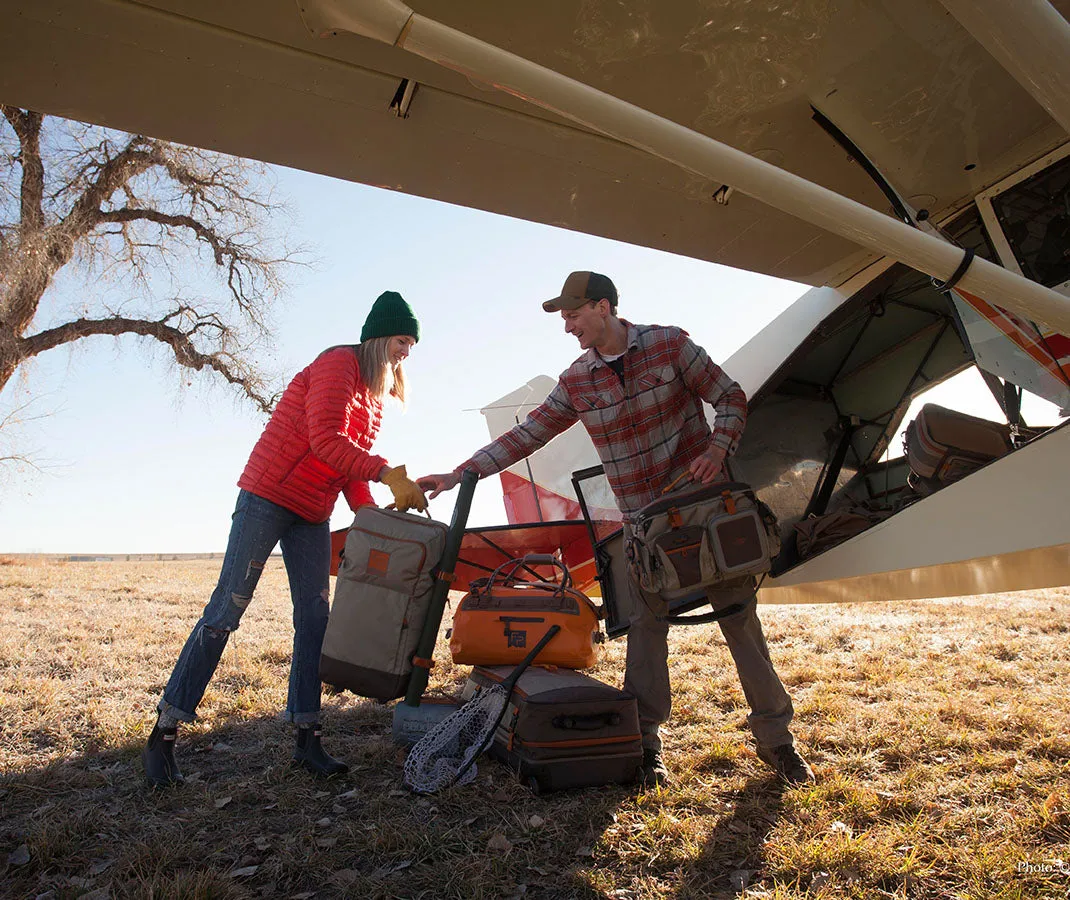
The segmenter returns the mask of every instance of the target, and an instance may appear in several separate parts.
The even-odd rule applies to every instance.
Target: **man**
[[[687,472],[694,482],[711,483],[724,478],[724,461],[737,449],[746,419],[746,399],[742,390],[680,328],[636,325],[617,317],[617,292],[609,277],[591,272],[572,272],[558,297],[543,304],[544,311],[561,313],[566,333],[574,335],[585,352],[563,373],[551,394],[525,421],[480,450],[451,473],[426,476],[416,482],[434,497],[458,484],[462,472],[472,468],[482,477],[499,472],[526,457],[580,419],[590,434],[621,512],[628,538],[629,518]],[[748,721],[756,740],[758,756],[790,784],[813,780],[812,771],[796,750],[788,727],[793,714],[791,702],[774,670],[756,611],[752,578],[739,587],[709,591],[715,611],[742,601],[743,609],[719,621],[751,710]],[[663,785],[671,779],[663,761],[659,726],[670,717],[671,695],[668,670],[666,604],[659,595],[646,593],[629,577],[631,614],[624,689],[637,697],[644,749],[643,776],[646,784]],[[702,400],[712,405],[717,415],[712,432],[703,412]]]

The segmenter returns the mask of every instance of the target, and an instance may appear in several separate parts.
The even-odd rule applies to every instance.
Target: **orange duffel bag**
[[[553,624],[562,629],[536,657],[534,665],[581,669],[596,665],[604,637],[599,628],[599,609],[581,592],[573,588],[570,574],[566,566],[553,555],[531,554],[500,565],[489,577],[472,582],[469,593],[463,598],[453,618],[450,646],[453,661],[458,664],[490,666],[518,664]],[[523,580],[523,570],[533,574],[531,566],[553,566],[560,576],[557,581]]]

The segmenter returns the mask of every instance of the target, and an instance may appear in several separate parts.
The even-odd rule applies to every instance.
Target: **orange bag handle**
[[[686,478],[690,478],[692,474],[688,471],[685,471],[670,484],[661,491],[663,495],[668,493],[674,489],[680,482]]]

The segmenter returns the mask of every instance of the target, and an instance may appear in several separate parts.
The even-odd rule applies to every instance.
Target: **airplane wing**
[[[839,285],[874,258],[858,246],[641,152],[393,47],[346,33],[324,41],[311,37],[293,0],[8,0],[0,11],[0,101],[602,236],[809,283]],[[1036,158],[1066,138],[1047,112],[936,0],[862,0],[763,5],[740,0],[627,3],[488,4],[479,0],[421,0],[417,11],[697,130],[878,210],[890,211],[888,197],[815,120],[814,109],[855,139],[917,208],[939,221],[1014,169],[1022,157]],[[1065,15],[1070,0],[1055,0]]]
[[[1069,407],[1066,336],[959,295],[954,304],[917,273],[717,183],[403,50],[352,34],[315,39],[290,0],[9,0],[0,7],[0,101],[681,254],[819,286],[725,365],[751,396],[751,419],[736,463],[790,527],[801,518],[825,511],[859,485],[868,486],[913,397],[976,362],[1003,392],[1022,385]],[[1058,107],[962,26],[946,0],[839,0],[760,5],[746,0],[612,3],[490,4],[476,0],[415,0],[415,11],[613,95],[923,230],[938,227],[960,246],[1054,290],[1070,290],[1065,255],[1066,133]],[[1051,551],[1036,567],[1047,581],[1070,578],[1068,520],[1047,502],[1064,475],[1048,451],[1066,447],[1063,428],[835,549],[785,571],[776,580],[798,600],[801,579],[818,584],[896,572],[896,592],[925,582],[917,572],[949,564],[1020,573],[985,589],[1019,585],[1031,563],[1010,567],[1006,554]],[[558,520],[575,512],[564,458],[584,460],[582,440],[566,434],[548,448],[562,457],[502,474],[514,518]],[[986,521],[970,486],[1006,472],[1028,479],[1026,511],[994,508]],[[1070,0],[1007,6],[1006,37],[1034,6],[1070,15]],[[973,540],[934,558],[952,528]],[[1047,55],[1051,70],[1064,74],[1069,50]],[[512,398],[512,415],[539,393],[529,385],[527,399]],[[1037,510],[1039,528],[1026,527],[1029,507]],[[947,508],[930,526],[924,512]]]

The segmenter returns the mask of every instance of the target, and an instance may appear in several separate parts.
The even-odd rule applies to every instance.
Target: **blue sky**
[[[451,469],[489,439],[479,408],[541,374],[557,375],[578,353],[576,341],[563,333],[560,317],[542,312],[540,302],[556,294],[569,271],[585,268],[610,275],[619,289],[621,314],[634,321],[681,325],[718,360],[724,359],[806,290],[802,286],[668,254],[292,170],[275,169],[279,190],[293,208],[289,240],[312,249],[318,261],[314,268],[295,271],[278,315],[274,366],[292,375],[329,344],[356,342],[369,305],[383,289],[399,290],[415,308],[424,334],[406,366],[413,394],[407,411],[389,407],[375,448],[395,465],[405,463],[413,476]],[[239,475],[266,419],[219,385],[188,379],[145,340],[95,338],[43,355],[0,394],[0,416],[15,403],[34,397],[30,412],[41,417],[22,426],[18,446],[44,465],[44,472],[6,472],[0,485],[0,552],[198,552],[224,549]],[[498,481],[490,478],[479,485],[470,522],[479,525],[505,522]],[[995,417],[993,402],[970,384],[958,387],[959,405]],[[75,303],[95,285],[65,278],[52,304]],[[448,522],[455,493],[435,500],[431,514]],[[331,525],[344,528],[352,516],[340,498]],[[374,484],[375,495],[385,504],[390,492]]]

